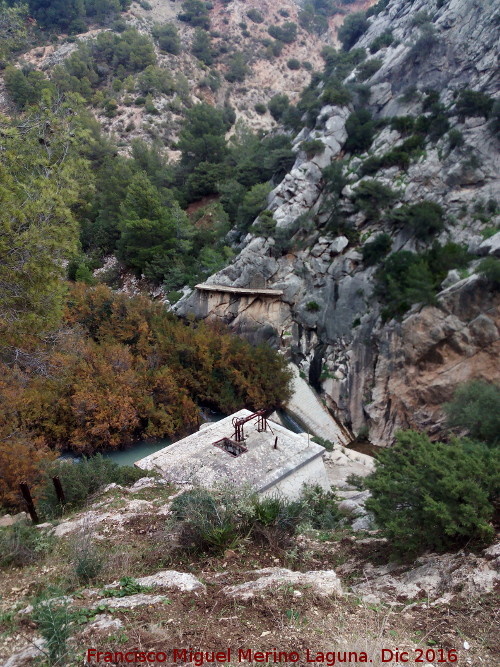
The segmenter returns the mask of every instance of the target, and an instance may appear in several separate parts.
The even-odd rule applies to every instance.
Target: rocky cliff
[[[498,139],[485,113],[464,111],[458,104],[465,89],[480,92],[492,102],[499,92],[499,74],[496,65],[500,10],[494,0],[390,0],[368,19],[368,27],[354,47],[365,49],[374,63],[360,76],[362,65],[354,68],[343,83],[365,96],[365,106],[374,116],[374,136],[370,148],[350,153],[345,148],[353,106],[323,106],[313,129],[304,129],[295,139],[297,159],[292,170],[270,196],[269,207],[277,228],[266,237],[248,233],[234,262],[206,282],[217,285],[246,287],[256,280],[284,294],[271,308],[262,295],[244,300],[228,293],[211,309],[197,289],[178,303],[177,313],[224,319],[235,330],[256,340],[266,339],[286,350],[324,397],[331,411],[356,433],[368,431],[373,443],[388,446],[398,428],[415,427],[438,433],[442,403],[449,399],[458,383],[473,377],[498,378],[500,296],[497,283],[479,275],[478,266],[482,255],[500,256],[499,210],[500,194]],[[381,269],[363,260],[363,246],[383,231],[390,237],[390,252],[408,251],[423,254],[437,243],[442,247],[451,242],[469,250],[468,266],[450,270],[429,306],[417,301],[400,318],[384,315],[384,295],[374,289]],[[437,204],[444,212],[444,225],[431,237],[425,237],[407,224],[396,224],[394,212],[425,201]],[[375,180],[395,193],[390,205],[369,197],[369,206],[360,205],[360,185]],[[398,161],[386,157],[411,146],[405,126],[410,116],[410,123],[431,128],[418,148]],[[323,169],[332,164],[341,165],[342,182],[341,191],[334,198]],[[299,150],[302,141],[315,138],[324,146],[314,158]],[[331,214],[340,211],[342,223]]]

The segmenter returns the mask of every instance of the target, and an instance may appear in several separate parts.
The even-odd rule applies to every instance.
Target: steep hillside
[[[291,663],[322,665],[349,662],[343,657],[350,654],[350,664],[382,666],[395,651],[406,652],[406,664],[415,665],[439,656],[449,664],[498,664],[498,626],[494,588],[498,583],[499,543],[478,553],[428,554],[412,564],[387,563],[388,541],[372,535],[351,535],[346,528],[331,532],[307,530],[291,538],[267,527],[265,537],[240,539],[224,551],[198,554],[177,541],[174,507],[179,491],[152,478],[143,478],[127,488],[111,483],[87,509],[35,528],[24,525],[20,545],[0,555],[11,564],[0,563],[0,658],[4,667],[27,667],[44,661],[44,665],[121,664],[112,654],[134,655],[148,652],[149,660],[171,664],[212,664],[211,653],[231,650],[232,664],[243,663],[251,652],[270,651],[269,664],[284,663],[283,653],[300,655]],[[11,528],[0,528],[0,537],[7,545]],[[182,658],[182,651],[196,651],[193,662]],[[281,652],[281,660],[273,660],[274,651]]]
[[[106,131],[115,133],[126,147],[135,138],[157,139],[174,148],[186,108],[202,101],[221,107],[229,104],[235,109],[237,118],[253,130],[269,130],[278,125],[266,108],[257,113],[254,106],[265,105],[276,94],[285,94],[295,103],[303,88],[309,83],[312,71],[321,69],[323,61],[320,55],[324,46],[337,43],[336,30],[347,14],[373,5],[376,0],[359,0],[339,5],[328,20],[329,29],[320,33],[304,29],[300,24],[301,6],[293,0],[284,0],[278,7],[272,2],[259,0],[210,3],[206,24],[186,22],[178,18],[183,6],[173,0],[133,3],[127,11],[122,12],[118,27],[131,26],[153,39],[156,26],[173,25],[179,30],[180,48],[178,53],[167,53],[155,40],[155,48],[159,67],[173,77],[171,89],[165,92],[151,90],[156,111],[152,113],[141,103],[134,103],[130,96],[134,91],[140,98],[140,91],[114,88],[109,92],[117,104],[112,116],[98,103],[93,103],[95,114]],[[46,43],[48,35],[36,35],[40,45],[24,53],[17,63],[50,74],[55,65],[59,65],[84,43],[110,28],[93,26],[87,32],[69,35],[51,35],[51,44]],[[273,39],[269,33],[269,28],[282,26],[293,22],[297,30],[290,42]],[[235,54],[242,54],[235,80],[226,78]],[[205,36],[202,50],[195,55],[193,48],[197,27]],[[9,99],[0,81],[0,103],[5,112],[9,112]],[[171,150],[167,153],[171,159],[176,160],[179,154]],[[290,60],[296,61],[296,65],[288,66]],[[113,31],[117,27],[108,20]]]
[[[500,199],[498,117],[499,72],[495,65],[498,41],[499,9],[494,0],[478,3],[473,0],[382,0],[358,23],[344,23],[344,53],[330,54],[317,94],[342,74],[351,102],[343,106],[323,105],[294,141],[297,159],[291,171],[269,197],[268,210],[244,241],[239,254],[230,266],[209,278],[208,283],[244,287],[256,279],[284,292],[279,308],[268,309],[258,296],[250,302],[228,297],[208,301],[197,291],[177,304],[179,314],[195,313],[199,317],[220,317],[249,337],[269,339],[284,347],[342,421],[377,444],[390,445],[396,429],[410,427],[439,431],[441,407],[459,383],[473,377],[498,379],[499,329],[499,205]]]

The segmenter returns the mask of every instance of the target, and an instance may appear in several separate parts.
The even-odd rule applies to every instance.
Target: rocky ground
[[[149,35],[154,24],[173,23],[179,30],[183,50],[178,56],[157,52],[159,66],[171,72],[174,77],[185,77],[189,106],[202,100],[218,106],[230,103],[235,110],[238,121],[254,131],[273,129],[278,125],[269,112],[259,115],[254,108],[257,103],[266,105],[273,96],[279,93],[288,95],[292,102],[296,102],[302,90],[310,81],[311,71],[323,69],[323,61],[320,54],[324,46],[337,43],[336,30],[347,14],[373,5],[377,0],[356,0],[331,19],[330,31],[320,36],[308,32],[299,27],[297,41],[284,46],[282,53],[271,60],[266,59],[263,54],[262,40],[269,39],[268,27],[292,21],[298,25],[299,4],[292,0],[282,0],[278,6],[269,0],[235,0],[229,5],[216,1],[210,15],[212,37],[212,46],[216,50],[222,43],[229,54],[242,51],[251,70],[243,82],[229,83],[223,78],[228,66],[222,57],[212,66],[221,76],[220,87],[216,92],[201,84],[209,69],[190,53],[194,32],[193,28],[177,19],[182,4],[173,0],[153,0],[149,3],[133,2],[130,9],[122,15],[128,24]],[[171,95],[157,95],[153,101],[160,114],[151,117],[142,107],[129,106],[119,103],[116,116],[111,119],[96,109],[96,114],[104,129],[120,138],[125,149],[133,138],[160,138],[168,147],[175,143],[184,113],[184,102],[177,93]],[[77,41],[66,41],[66,35],[61,35],[59,43],[37,47],[22,55],[20,63],[48,72],[78,47],[78,42],[93,38],[104,28],[95,28],[77,36]],[[291,70],[286,64],[291,57],[310,64],[310,69]],[[250,9],[258,9],[264,18],[263,23],[253,23],[246,14]],[[8,112],[9,106],[4,94],[0,76],[0,110]],[[169,158],[174,162],[180,154],[174,150],[169,150]],[[244,33],[240,24],[248,25]]]
[[[170,651],[177,647],[211,650],[293,650],[300,653],[304,665],[306,652],[364,651],[376,666],[381,664],[381,650],[408,650],[412,665],[423,650],[457,650],[459,665],[498,665],[499,637],[498,587],[500,580],[500,549],[498,543],[480,553],[429,554],[410,564],[390,562],[387,543],[373,532],[359,533],[348,526],[333,532],[309,531],[296,537],[289,545],[257,544],[245,540],[219,557],[196,558],[172,553],[166,528],[170,503],[178,491],[146,477],[127,490],[112,484],[89,508],[56,524],[42,525],[39,529],[58,538],[51,556],[21,568],[0,571],[0,659],[6,667],[33,665],[46,649],[32,616],[32,600],[51,582],[73,617],[68,661],[72,665],[83,664],[86,647],[107,651]],[[74,575],[75,544],[82,548],[82,538],[98,545],[105,565],[92,586],[79,585]],[[131,576],[137,588],[117,597],[120,578]]]
[[[377,131],[370,151],[357,155],[345,155],[346,121],[354,108],[324,106],[315,129],[305,129],[294,139],[298,159],[290,172],[271,194],[268,204],[279,232],[296,236],[288,253],[275,252],[276,239],[246,236],[233,263],[206,281],[213,284],[243,287],[262,279],[268,288],[284,290],[279,304],[257,297],[251,301],[227,297],[209,302],[196,291],[175,304],[178,314],[194,313],[199,318],[220,318],[239,333],[254,340],[269,340],[291,356],[305,377],[323,391],[324,400],[340,422],[357,433],[368,431],[371,442],[386,447],[400,428],[426,429],[439,436],[442,404],[451,398],[457,385],[473,377],[488,380],[498,377],[499,329],[499,291],[479,278],[476,272],[481,256],[500,256],[500,169],[499,138],[492,135],[486,117],[461,118],[453,112],[455,96],[466,87],[497,97],[499,88],[498,70],[495,66],[498,17],[498,9],[492,1],[479,4],[471,0],[452,0],[448,2],[391,0],[386,10],[371,18],[367,32],[355,46],[368,48],[387,28],[392,30],[394,43],[368,55],[380,61],[380,69],[363,83],[371,91],[367,108],[380,122],[396,116],[422,117],[424,91],[434,90],[449,115],[450,128],[459,133],[464,143],[451,149],[447,133],[435,142],[430,141],[405,171],[399,167],[381,168],[373,175],[361,177],[359,168],[370,158],[378,158],[404,141],[403,134],[385,125]],[[436,240],[442,245],[452,242],[461,244],[477,256],[464,271],[452,270],[441,285],[436,307],[416,305],[400,320],[382,321],[382,304],[373,294],[377,266],[364,266],[361,246],[381,232],[390,234],[393,253],[401,250],[422,252]],[[385,213],[371,219],[352,205],[356,188],[367,178],[398,192],[394,207],[425,201],[437,202],[446,213],[446,228],[432,241],[420,242],[408,229],[395,227]],[[340,194],[340,205],[346,213],[350,236],[325,228],[330,213],[322,169],[341,160],[347,184]],[[419,38],[418,17],[425,21],[435,38],[434,47],[414,58],[414,47]],[[311,158],[298,148],[305,139],[318,139],[324,146],[323,152]],[[355,80],[355,71],[345,81]]]

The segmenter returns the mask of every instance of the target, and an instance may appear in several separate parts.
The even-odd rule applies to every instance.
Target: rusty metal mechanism
[[[234,457],[237,457],[249,450],[245,447],[239,443],[234,441],[229,438],[223,438],[211,444],[217,447]]]
[[[268,426],[272,433],[272,429],[268,423],[267,419],[272,410],[259,410],[246,417],[240,418],[233,418],[232,423],[235,429],[234,438],[235,442],[241,442],[245,440],[243,427],[245,423],[257,418],[257,428],[258,432],[267,431]]]

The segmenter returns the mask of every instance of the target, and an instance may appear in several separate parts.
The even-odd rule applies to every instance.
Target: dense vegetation
[[[163,307],[141,297],[131,299],[114,293],[104,285],[90,288],[79,282],[70,292],[62,328],[44,346],[38,341],[32,357],[23,364],[8,365],[4,356],[0,389],[2,438],[0,451],[0,502],[13,503],[17,499],[16,482],[21,472],[29,479],[36,479],[41,459],[62,448],[85,453],[121,447],[143,437],[171,436],[196,428],[199,422],[199,405],[203,404],[228,414],[244,406],[257,409],[281,404],[288,396],[289,373],[284,359],[266,347],[254,347],[222,330],[204,324],[184,323],[166,313]]]
[[[376,275],[375,294],[386,304],[382,312],[383,318],[388,319],[395,316],[401,316],[415,303],[426,305],[435,305],[437,292],[448,271],[454,268],[464,268],[470,262],[470,257],[464,247],[452,242],[446,244],[442,246],[435,242],[430,249],[419,253],[407,251],[400,251],[390,254],[382,263]]]
[[[130,7],[130,0],[73,0],[65,2],[58,1],[50,2],[43,0],[29,0],[28,5],[30,14],[43,29],[73,33],[84,32],[90,22],[96,23],[103,23],[119,16],[120,12]],[[17,5],[16,0],[9,0],[8,4]]]
[[[395,552],[409,557],[426,550],[443,550],[459,545],[472,542],[477,544],[486,543],[494,537],[494,529],[491,522],[495,511],[494,504],[500,496],[500,449],[489,449],[484,445],[457,441],[450,443],[431,442],[427,435],[409,431],[398,434],[396,445],[378,455],[376,472],[366,479],[366,486],[373,495],[365,504],[374,515]]]

